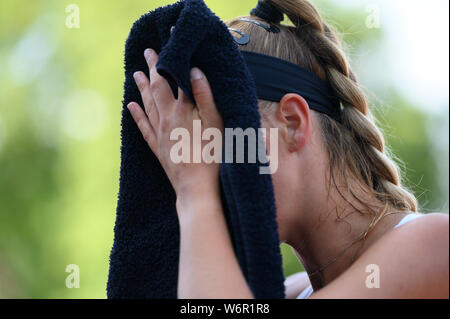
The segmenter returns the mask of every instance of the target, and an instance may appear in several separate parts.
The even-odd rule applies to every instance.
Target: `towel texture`
[[[189,77],[190,69],[195,66],[202,70],[210,82],[218,110],[222,116],[226,128],[259,129],[260,119],[257,107],[257,98],[253,80],[232,36],[223,22],[211,12],[202,0],[185,0],[156,10],[144,15],[134,23],[126,42],[125,55],[125,74],[124,97],[122,114],[120,187],[115,228],[115,236],[110,258],[110,268],[107,289],[108,298],[176,298],[179,255],[179,228],[175,204],[176,199],[174,191],[162,167],[143,139],[126,106],[130,101],[136,101],[142,106],[141,98],[132,76],[135,71],[149,72],[142,52],[147,48],[152,48],[159,53],[158,72],[168,80],[175,95],[179,86],[192,100],[192,94]],[[220,170],[223,207],[236,255],[242,270],[255,298],[284,298],[284,292],[282,267],[276,221],[273,187],[270,175],[259,175],[260,164],[239,164],[223,163]]]

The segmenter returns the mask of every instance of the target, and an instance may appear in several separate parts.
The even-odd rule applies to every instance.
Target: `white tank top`
[[[409,222],[423,216],[423,214],[416,213],[412,213],[407,215],[393,228],[396,229]],[[310,297],[314,292],[314,291],[311,285],[310,285],[305,289],[304,289],[296,299],[306,299]]]

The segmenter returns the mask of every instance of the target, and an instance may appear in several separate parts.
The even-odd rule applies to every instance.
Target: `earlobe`
[[[304,98],[297,94],[286,94],[280,102],[277,112],[277,116],[283,124],[283,128],[284,134],[280,134],[285,140],[288,146],[289,151],[293,153],[303,149],[310,139],[311,131],[310,110],[308,105]]]

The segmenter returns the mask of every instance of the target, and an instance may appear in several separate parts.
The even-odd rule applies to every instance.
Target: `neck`
[[[303,206],[299,208],[302,212],[297,216],[302,216],[293,227],[297,231],[293,231],[287,243],[295,249],[297,255],[308,274],[314,290],[319,290],[338,277],[347,269],[378,239],[395,226],[403,217],[399,214],[394,214],[393,210],[385,212],[385,217],[381,219],[371,231],[367,233],[368,229],[374,218],[383,211],[382,205],[374,199],[367,198],[367,193],[358,194],[357,197],[345,194],[337,189],[329,191],[325,186],[321,193],[316,190],[314,194],[304,192]],[[372,214],[362,203],[368,203],[373,209]]]

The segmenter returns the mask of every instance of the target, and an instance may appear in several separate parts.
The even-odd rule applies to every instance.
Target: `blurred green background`
[[[132,23],[143,13],[173,1],[108,1],[102,0],[46,1],[2,0],[0,6],[0,298],[105,298],[109,254],[112,245],[120,161],[120,121],[123,79],[123,58],[124,44]],[[407,184],[419,198],[422,212],[448,210],[448,0],[427,1],[428,11],[441,16],[426,15],[420,1],[351,1],[314,1],[331,23],[343,33],[352,62],[363,83],[370,91],[373,104],[393,151],[404,162]],[[248,13],[257,0],[206,0],[207,4],[224,20]],[[66,267],[70,264],[80,265],[81,287],[70,289],[65,287]],[[285,273],[290,274],[301,269],[288,247],[283,246]],[[75,4],[79,10],[80,28],[67,27],[66,20],[73,11],[65,12],[69,4]],[[411,19],[417,19],[425,29],[411,29]],[[419,51],[408,48],[415,43]]]

